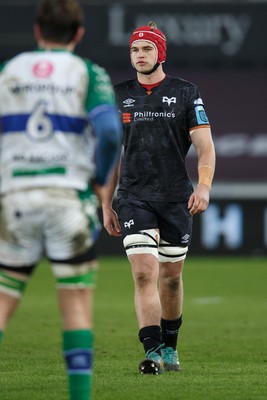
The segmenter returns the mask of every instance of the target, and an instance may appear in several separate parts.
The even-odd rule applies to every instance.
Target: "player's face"
[[[155,46],[151,43],[147,41],[140,40],[135,42],[134,43],[131,48],[131,61],[133,66],[138,72],[142,73],[150,71],[154,66],[156,64],[157,56],[157,52]]]

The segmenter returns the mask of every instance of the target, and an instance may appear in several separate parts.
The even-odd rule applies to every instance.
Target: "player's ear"
[[[79,43],[82,39],[84,35],[85,31],[85,28],[81,26],[81,27],[78,28],[73,40],[73,42],[75,45]]]

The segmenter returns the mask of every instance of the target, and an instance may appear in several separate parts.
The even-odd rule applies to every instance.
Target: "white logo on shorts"
[[[131,225],[134,225],[134,220],[132,219],[133,220],[129,220],[129,221],[124,223],[124,227],[127,228],[129,228],[130,230]]]
[[[182,238],[182,243],[187,243],[189,241],[190,235],[189,234],[185,234]]]

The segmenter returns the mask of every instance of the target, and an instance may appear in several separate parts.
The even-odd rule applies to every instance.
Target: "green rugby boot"
[[[180,364],[178,358],[178,352],[171,347],[167,347],[163,349],[162,348],[161,353],[164,364],[164,370],[167,371],[179,371],[180,369]]]
[[[139,370],[140,374],[149,374],[158,375],[164,372],[164,363],[162,358],[157,352],[152,349],[145,354],[146,358],[142,361],[140,362],[139,366]]]

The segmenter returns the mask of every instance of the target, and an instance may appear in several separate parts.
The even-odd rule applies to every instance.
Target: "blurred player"
[[[93,342],[92,323],[92,300],[96,265],[95,242],[99,229],[96,196],[93,192],[100,193],[120,150],[121,126],[115,101],[114,91],[109,77],[103,68],[73,54],[75,47],[84,36],[83,13],[76,0],[44,0],[38,5],[34,30],[38,51],[21,53],[0,68],[0,138],[1,193],[0,238],[0,338],[2,338],[6,323],[18,304],[34,269],[44,254],[50,260],[57,283],[59,304],[62,317],[63,350],[68,374],[70,400],[88,400],[90,396]]]
[[[102,204],[105,228],[111,236],[123,236],[123,243],[131,265],[135,289],[135,306],[139,327],[139,338],[143,345],[146,357],[139,365],[140,372],[156,374],[166,371],[178,371],[180,367],[177,350],[178,332],[182,322],[183,286],[182,271],[192,234],[192,216],[206,210],[215,168],[215,152],[209,123],[198,88],[193,84],[182,79],[169,76],[164,73],[162,65],[166,58],[166,38],[153,22],[146,26],[141,26],[132,33],[130,40],[130,48],[131,62],[137,74],[137,79],[125,81],[115,87],[116,97],[122,117],[124,130],[123,147],[117,205],[118,217],[112,208],[112,201],[117,182],[118,170],[110,181]],[[198,153],[198,184],[194,191],[185,166],[185,158],[192,142]]]

